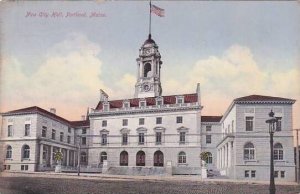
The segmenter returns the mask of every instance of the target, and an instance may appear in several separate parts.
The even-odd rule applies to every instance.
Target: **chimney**
[[[50,108],[50,112],[54,114],[56,114],[56,109],[54,108]]]
[[[81,118],[82,121],[86,120],[85,119],[85,115],[82,115]]]

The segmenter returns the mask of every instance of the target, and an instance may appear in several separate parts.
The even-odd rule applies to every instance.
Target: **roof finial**
[[[149,33],[148,38],[148,40],[151,40],[151,33]]]

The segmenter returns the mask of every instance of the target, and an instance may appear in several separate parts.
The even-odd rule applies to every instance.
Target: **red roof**
[[[220,122],[222,118],[222,116],[201,116],[201,122]]]
[[[197,102],[198,100],[197,92],[192,94],[173,95],[169,96],[162,96],[164,105],[165,104],[176,104],[176,96],[184,96],[184,103],[190,103]],[[115,100],[109,101],[110,107],[111,108],[122,108],[123,106],[123,102],[124,100],[128,100],[130,103],[130,107],[139,107],[139,99],[141,98],[135,98],[131,99],[127,99]],[[149,98],[145,98],[147,106],[156,105],[156,97],[147,97]],[[103,108],[102,102],[100,100],[97,106],[96,105],[96,110],[102,110]]]
[[[35,106],[31,107],[29,107],[21,109],[14,110],[3,113],[1,114],[4,115],[22,114],[35,113],[39,113],[44,114],[48,116],[63,122],[74,127],[87,126],[89,126],[89,120],[79,121],[69,121],[64,118],[57,115],[39,107]]]
[[[257,101],[279,101],[290,102],[294,103],[295,101],[296,100],[286,98],[276,97],[269,96],[257,95],[249,95],[251,96],[247,96],[234,99],[234,102],[239,102],[254,101],[252,102]]]

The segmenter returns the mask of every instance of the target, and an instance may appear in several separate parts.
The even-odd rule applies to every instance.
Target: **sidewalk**
[[[201,176],[191,175],[177,175],[171,176],[167,175],[147,176],[139,176],[117,175],[100,174],[84,173],[80,173],[80,176],[77,175],[77,173],[65,173],[45,172],[1,172],[0,177],[32,177],[55,178],[81,179],[102,180],[108,180],[112,181],[116,180],[121,181],[163,181],[189,181],[210,183],[214,184],[220,182],[226,183],[226,182],[230,183],[255,184],[269,185],[269,181],[252,181],[245,180],[223,179],[211,179],[213,178],[202,179]],[[277,181],[275,185],[299,185],[295,182],[281,182]]]

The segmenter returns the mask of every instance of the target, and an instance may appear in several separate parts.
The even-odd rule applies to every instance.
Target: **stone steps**
[[[130,175],[141,176],[162,175],[166,173],[166,171],[164,167],[132,167],[124,166],[120,166],[118,167],[110,167],[107,172],[107,174],[118,175]]]

